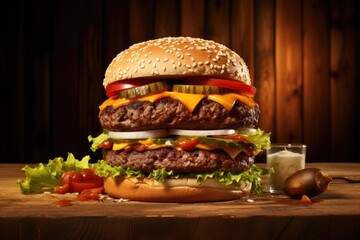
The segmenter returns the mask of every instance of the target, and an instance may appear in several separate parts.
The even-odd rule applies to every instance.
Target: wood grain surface
[[[39,194],[27,195],[21,194],[15,182],[18,178],[24,178],[20,164],[1,164],[0,169],[0,239],[107,239],[114,235],[119,239],[263,239],[336,239],[357,239],[360,233],[360,184],[351,184],[341,180],[334,180],[326,192],[313,199],[313,203],[304,205],[300,200],[291,199],[283,195],[271,195],[266,192],[260,195],[252,195],[246,198],[233,201],[189,204],[171,203],[147,203],[131,201],[118,202],[112,199],[100,201],[79,202],[74,195]],[[319,167],[332,176],[348,176],[360,179],[360,164],[352,163],[309,163],[306,167]],[[64,207],[58,207],[53,204],[60,199],[71,199],[72,206]]]
[[[7,137],[0,146],[4,157],[1,162],[37,163],[72,152],[76,157],[91,154],[86,136],[99,134],[101,130],[98,118],[99,106],[106,98],[102,83],[107,66],[117,54],[135,43],[163,36],[185,36],[200,37],[223,43],[241,55],[249,67],[253,83],[257,89],[255,100],[261,106],[260,127],[271,134],[272,142],[300,142],[309,145],[307,157],[308,162],[356,162],[360,143],[360,107],[355,96],[360,90],[359,46],[360,26],[360,6],[356,0],[332,1],[295,0],[291,1],[277,0],[198,0],[194,1],[138,0],[117,0],[35,1],[18,0],[9,2],[0,10],[1,24],[4,33],[0,39],[0,77],[3,81],[2,107],[9,117],[5,118],[3,133]]]

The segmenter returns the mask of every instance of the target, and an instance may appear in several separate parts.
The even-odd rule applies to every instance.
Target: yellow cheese
[[[159,93],[147,95],[143,97],[127,99],[122,98],[114,99],[109,98],[102,103],[99,107],[100,111],[104,110],[107,106],[111,106],[115,109],[123,105],[131,103],[137,101],[147,101],[154,102],[160,99],[169,97],[171,98],[180,100],[189,110],[191,113],[197,105],[202,99],[206,97],[211,100],[217,102],[225,107],[229,111],[230,111],[237,99],[238,100],[252,108],[257,104],[249,97],[245,96],[234,93],[229,93],[222,95],[214,95],[216,94],[210,95],[194,94],[182,93],[165,91]]]
[[[125,147],[129,145],[129,143],[113,143],[113,148],[111,148],[115,151],[121,150],[125,148]]]
[[[246,96],[244,96],[234,93],[226,93],[228,94],[218,95],[208,95],[207,98],[216,102],[222,105],[223,105],[229,112],[235,103],[237,99],[238,100],[244,103],[250,107],[251,108],[253,108],[255,106],[255,102],[250,98]]]
[[[172,92],[172,96],[170,96],[174,99],[177,99],[181,101],[188,109],[191,113],[194,110],[197,105],[206,95],[198,94],[190,94],[184,93]]]
[[[231,148],[224,146],[221,147],[216,145],[212,145],[201,143],[198,144],[194,147],[197,148],[211,151],[217,149],[221,149],[230,155],[230,156],[233,160],[241,151],[242,153],[242,149],[232,148]]]

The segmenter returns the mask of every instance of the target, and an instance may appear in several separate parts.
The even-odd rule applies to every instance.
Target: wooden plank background
[[[249,67],[253,83],[257,90],[256,100],[261,106],[260,128],[272,133],[271,142],[300,142],[308,145],[307,162],[359,162],[358,150],[360,146],[360,109],[357,98],[360,87],[359,49],[360,35],[360,6],[357,0],[293,0],[289,1],[283,0],[176,0],[172,1],[162,0],[94,0],[36,1],[14,0],[9,2],[0,9],[1,21],[0,56],[1,101],[3,121],[1,142],[2,162],[44,162],[57,156],[66,156],[69,151],[78,157],[89,155],[96,160],[101,154],[89,151],[88,135],[96,135],[101,132],[98,120],[98,106],[105,98],[102,80],[107,66],[117,54],[134,43],[158,37],[183,35],[211,39],[227,45],[243,57]]]

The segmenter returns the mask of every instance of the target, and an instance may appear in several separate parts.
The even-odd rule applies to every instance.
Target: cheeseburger
[[[167,37],[134,44],[117,55],[108,66],[103,83],[108,98],[100,106],[99,120],[104,132],[96,137],[89,136],[92,150],[102,149],[103,159],[97,164],[96,173],[104,178],[105,191],[109,196],[140,201],[179,202],[219,201],[237,199],[262,190],[260,175],[268,175],[268,170],[254,166],[254,156],[270,146],[270,136],[258,128],[259,114],[259,106],[254,101],[255,89],[251,84],[248,68],[242,58],[224,45],[208,40],[186,37]]]

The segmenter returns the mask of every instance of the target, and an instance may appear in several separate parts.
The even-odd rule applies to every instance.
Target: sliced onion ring
[[[243,127],[245,128],[240,128],[236,129],[236,132],[239,134],[249,134],[256,131],[256,129],[252,128],[247,128]]]
[[[169,136],[169,133],[167,129],[159,129],[157,130],[138,131],[124,132],[120,132],[110,131],[109,130],[108,135],[110,138],[119,139],[142,139],[154,137],[155,138],[161,137],[165,137]]]
[[[234,134],[236,130],[232,129],[225,129],[207,130],[192,130],[174,129],[170,129],[169,133],[173,135],[177,135],[196,136],[208,136],[221,135],[225,135]]]

